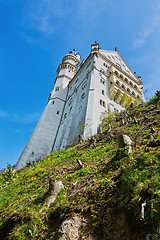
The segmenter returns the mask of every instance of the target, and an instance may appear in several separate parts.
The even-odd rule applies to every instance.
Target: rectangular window
[[[100,82],[105,85],[105,80],[102,78],[100,78]]]
[[[102,94],[105,95],[104,90],[102,90]]]
[[[101,106],[106,107],[106,103],[102,100],[100,100],[100,105],[103,105]]]

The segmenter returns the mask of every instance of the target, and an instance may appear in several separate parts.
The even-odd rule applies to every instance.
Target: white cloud
[[[92,31],[99,22],[101,14],[105,11],[110,1],[106,0],[98,0],[100,1],[95,0],[89,1],[91,0],[72,1],[57,0],[33,0],[33,2],[30,2],[27,8],[25,15],[24,26],[25,24],[25,33],[23,33],[24,37],[30,42],[33,40],[35,43],[35,30],[42,35],[37,37],[39,38],[48,37],[52,35],[57,35],[61,34],[65,37],[67,35],[73,34],[73,37],[75,37],[75,32],[81,32],[86,34],[88,31]]]
[[[39,120],[41,113],[33,113],[22,115],[20,115],[16,113],[9,113],[2,110],[0,110],[0,118],[5,118],[5,121],[8,121],[18,123],[27,124],[37,122]]]
[[[65,4],[62,4],[63,1],[61,0],[56,1],[50,0],[35,0],[37,1],[29,2],[29,4],[27,7],[27,11],[25,17],[27,19],[25,22],[25,26],[29,31],[29,29],[38,31],[44,35],[48,36],[54,33],[58,28],[57,21],[59,22],[62,17],[63,19]]]
[[[136,37],[134,41],[133,42],[133,48],[135,48],[135,49],[143,46],[147,38],[153,34],[158,32],[159,34],[160,30],[160,1],[158,0],[157,3],[155,11],[152,15],[152,16],[147,19],[145,19],[145,23],[146,21],[147,23],[142,31],[139,32]]]
[[[26,124],[31,123],[38,121],[40,117],[40,113],[36,113],[26,114],[23,116],[19,115],[15,113],[13,114],[12,115],[10,119],[10,121],[18,123],[22,123]]]
[[[0,109],[0,118],[5,118],[9,116],[9,114],[7,112]]]

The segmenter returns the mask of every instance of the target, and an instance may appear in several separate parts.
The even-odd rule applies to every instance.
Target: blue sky
[[[152,97],[157,89],[160,89],[160,25],[160,0],[89,0],[0,0],[0,79],[1,83],[0,92],[0,169],[5,168],[9,164],[14,165],[19,157],[46,105],[48,96],[53,87],[53,83],[56,76],[56,70],[64,55],[74,48],[81,54],[82,59],[89,55],[91,44],[97,41],[102,49],[111,50],[117,47],[121,55],[126,61],[132,69],[142,76],[146,98]]]

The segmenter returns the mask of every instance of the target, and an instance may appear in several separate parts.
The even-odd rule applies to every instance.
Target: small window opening
[[[59,87],[58,85],[55,89],[55,91],[59,91]]]
[[[81,99],[84,99],[85,98],[85,94],[84,92],[81,96]]]
[[[102,94],[105,95],[104,90],[102,90]]]
[[[59,111],[57,111],[57,115],[59,115]]]
[[[87,82],[83,82],[85,83],[82,85],[82,90],[87,86]]]
[[[102,78],[101,77],[100,82],[103,84],[105,84],[105,80]]]

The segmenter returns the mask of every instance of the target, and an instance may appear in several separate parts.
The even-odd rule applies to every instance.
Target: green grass
[[[103,131],[102,136],[96,136],[97,146],[95,149],[87,140],[82,146],[78,145],[67,149],[63,151],[56,151],[40,162],[34,164],[14,173],[11,167],[0,173],[0,184],[1,188],[0,201],[0,236],[4,239],[56,239],[57,230],[63,220],[78,213],[88,213],[91,218],[93,232],[102,231],[104,227],[102,212],[106,214],[111,205],[115,212],[123,212],[129,224],[137,223],[144,232],[149,230],[152,234],[152,239],[158,239],[160,218],[160,147],[147,147],[152,140],[150,139],[151,129],[147,126],[150,122],[157,121],[153,127],[157,130],[153,137],[156,142],[160,137],[159,131],[160,129],[159,112],[154,108],[155,102],[159,99],[155,98],[140,108],[138,107],[131,109],[129,114],[125,114],[124,120],[130,119],[128,125],[122,126],[119,113],[115,116],[111,115],[103,120]],[[54,203],[53,202],[48,209],[47,200],[49,195],[48,190],[48,176],[63,182],[64,188],[59,193]],[[122,149],[118,149],[118,133],[127,134],[133,141],[132,148],[134,152],[128,156],[128,148]],[[141,219],[141,205],[144,201],[148,202],[145,208],[145,219]],[[105,132],[110,122],[112,132],[112,137]],[[50,228],[50,222],[53,217],[56,219],[55,227]],[[141,113],[145,114],[149,119],[145,121],[141,121]],[[81,160],[84,164],[84,168],[80,169],[77,160]],[[134,123],[133,116],[135,116],[139,123]]]

